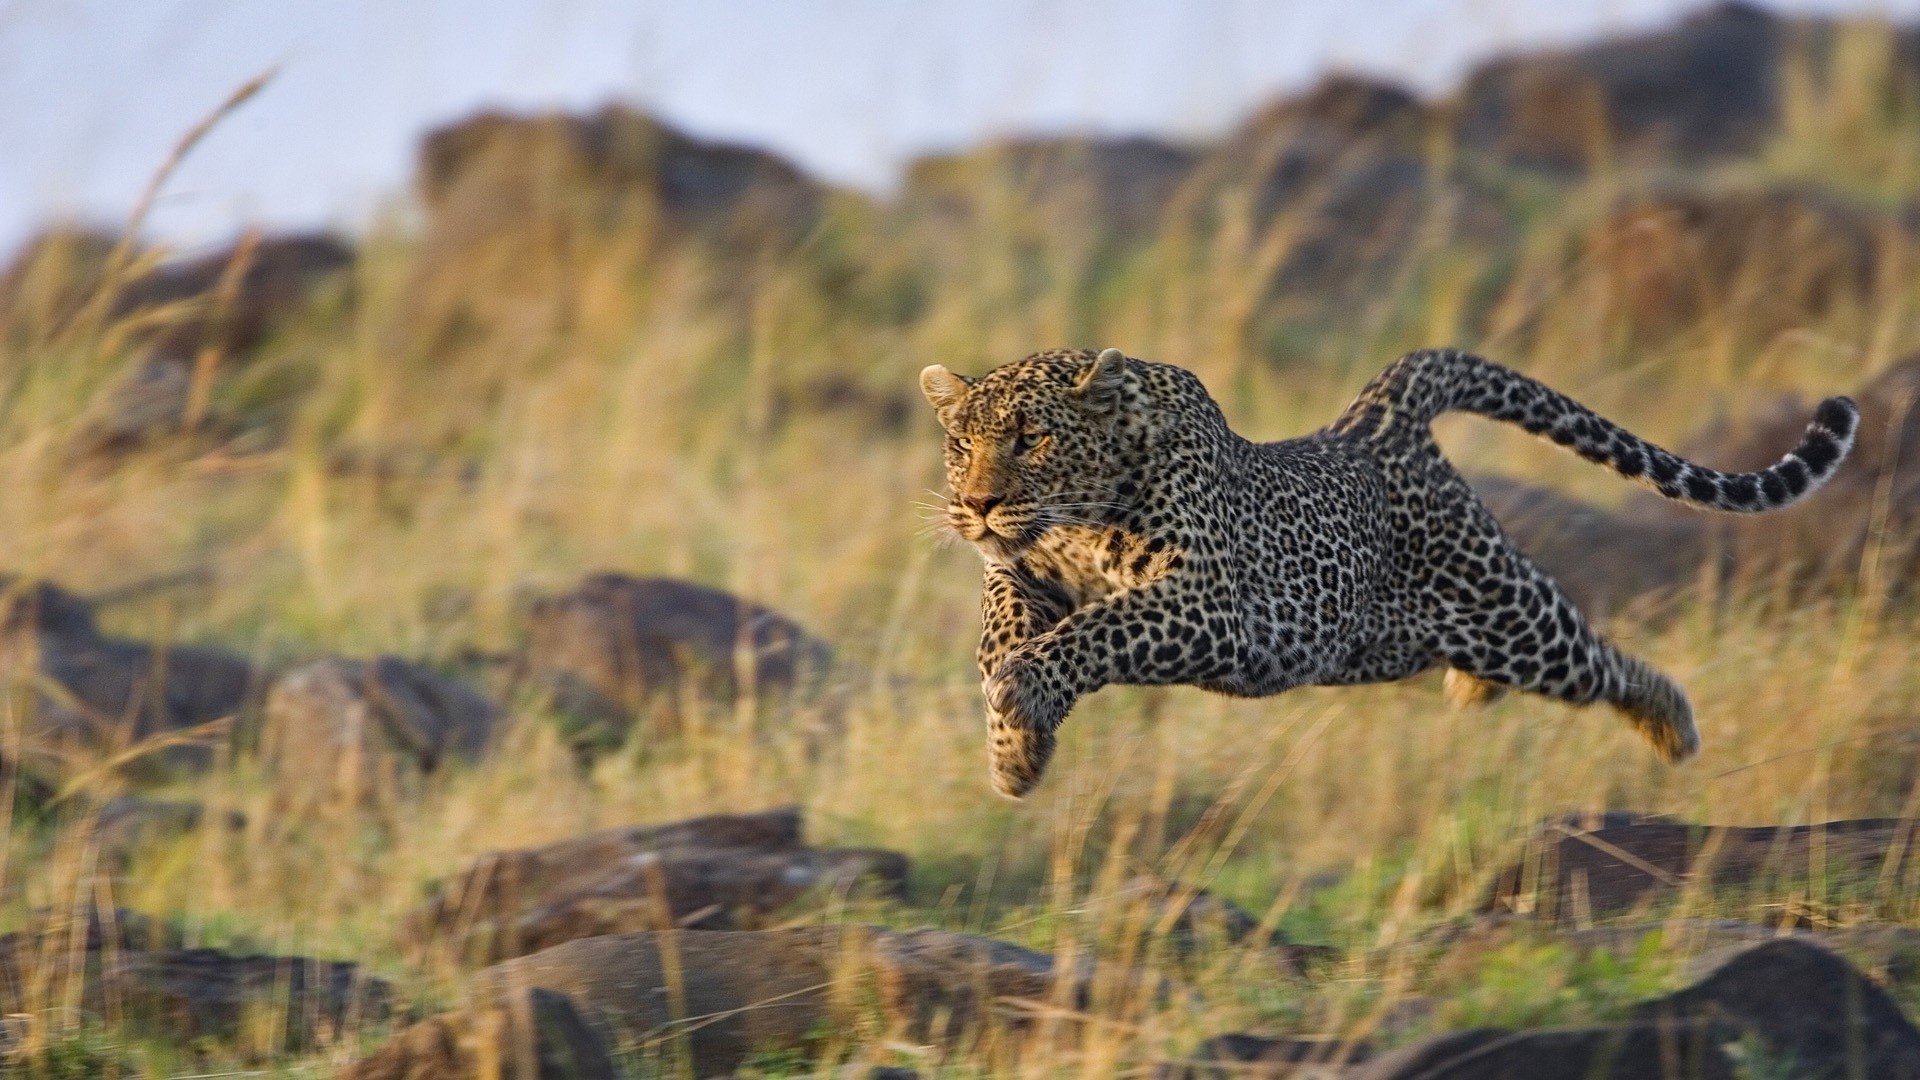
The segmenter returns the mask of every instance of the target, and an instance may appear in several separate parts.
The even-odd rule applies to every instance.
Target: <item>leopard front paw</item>
[[[1028,793],[1040,780],[1056,748],[1055,731],[1071,706],[1071,697],[1047,686],[1039,666],[1023,658],[1011,657],[983,684],[987,700],[990,776],[997,792],[1016,799]]]

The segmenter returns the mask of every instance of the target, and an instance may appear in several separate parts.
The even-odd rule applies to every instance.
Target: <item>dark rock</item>
[[[262,742],[263,756],[280,774],[284,794],[297,799],[388,800],[414,776],[432,772],[445,760],[474,760],[497,734],[505,715],[497,705],[462,683],[392,656],[369,660],[326,659],[294,669],[276,677],[267,695]]]
[[[429,214],[429,238],[451,226],[463,229],[527,226],[519,218],[556,200],[576,199],[590,207],[605,226],[624,208],[632,214],[655,210],[682,227],[724,227],[739,237],[774,227],[794,237],[812,224],[823,190],[788,162],[771,153],[743,146],[697,140],[647,115],[616,105],[580,117],[549,113],[525,117],[490,111],[428,133],[421,143],[416,183]]]
[[[0,681],[32,703],[28,738],[54,755],[116,751],[150,737],[238,716],[255,695],[256,670],[242,658],[216,649],[192,646],[159,646],[101,635],[86,601],[54,585],[0,574]],[[200,765],[211,759],[205,746],[180,745],[167,748],[159,757],[173,765]],[[47,693],[48,683],[64,692]]]
[[[1303,94],[1274,101],[1250,117],[1242,126],[1242,133],[1309,124],[1334,129],[1355,137],[1385,133],[1414,136],[1429,119],[1427,111],[1412,92],[1398,85],[1352,73],[1335,73],[1326,76]]]
[[[1135,240],[1150,236],[1159,226],[1165,209],[1199,158],[1193,150],[1152,139],[1137,137],[1109,139],[1082,137],[1007,139],[962,154],[921,157],[908,164],[901,199],[907,214],[942,219],[949,225],[974,227],[985,224],[986,207],[1023,206],[1027,215],[1049,221],[1055,230]]]
[[[470,1015],[462,1013],[431,1018],[409,1026],[384,1042],[371,1054],[354,1062],[340,1073],[341,1080],[466,1080],[481,1073],[469,1030],[473,1025]],[[497,1062],[507,1059],[505,1055],[496,1050],[491,1059]]]
[[[1744,1074],[1704,1028],[1665,1024],[1643,1023],[1610,1027],[1541,1030],[1513,1033],[1485,1028],[1442,1035],[1374,1059],[1346,1073],[1347,1080],[1651,1080],[1668,1077],[1696,1080],[1734,1080]]]
[[[951,1047],[1001,1024],[1020,1025],[1019,1001],[1045,1001],[1054,991],[1051,958],[1004,942],[939,931],[896,933],[861,927],[816,927],[773,931],[636,933],[577,940],[485,969],[474,976],[470,989],[475,1008],[490,1008],[505,995],[536,987],[562,993],[614,1044],[666,1047],[683,1038],[696,1077],[731,1071],[755,1052],[805,1048],[825,1022],[864,1002],[877,1003],[892,1031],[906,1038]],[[680,1024],[680,1017],[710,1018],[699,1024]],[[1077,986],[1075,1000],[1084,1002],[1085,986]]]
[[[798,811],[790,808],[754,815],[706,817],[663,826],[607,830],[540,848],[482,856],[408,919],[407,937],[415,950],[443,946],[474,962],[486,962],[531,952],[577,938],[674,926],[725,930],[759,922],[814,892],[860,889],[897,898],[904,887],[908,861],[896,853],[862,849],[812,849],[801,844]]]
[[[166,324],[150,345],[160,353],[190,359],[207,347],[231,354],[245,354],[257,348],[274,328],[305,307],[315,290],[353,265],[354,250],[334,237],[317,234],[266,235],[196,259],[166,263],[129,284],[119,295],[117,310],[123,314],[191,301],[199,305],[192,317]]]
[[[513,996],[537,988],[566,996],[611,1045],[634,1045],[663,1052],[683,1038],[694,1077],[725,1075],[756,1052],[803,1047],[828,1015],[829,993],[842,943],[839,929],[824,928],[757,932],[678,932],[667,936],[672,949],[663,949],[661,934],[641,933],[596,937],[570,942],[479,971],[469,986],[475,1009],[495,1008]],[[689,1017],[711,1018],[698,1024],[683,1023]]]
[[[1868,599],[1908,600],[1920,575],[1920,408],[1920,353],[1898,360],[1852,393],[1863,412],[1854,450],[1821,491],[1803,505],[1770,514],[1705,517],[1650,494],[1633,496],[1622,512],[1652,529],[1689,519],[1722,558],[1715,572],[1733,588],[1765,584],[1802,597],[1866,590]],[[1747,413],[1710,425],[1680,447],[1680,453],[1722,468],[1744,470],[1769,466],[1797,442],[1813,409],[1813,402],[1789,396]],[[1863,576],[1863,566],[1877,571]]]
[[[1004,1002],[1044,1002],[1052,991],[1056,970],[1051,956],[998,940],[947,931],[921,930],[901,933],[877,933],[870,939],[865,956],[885,1011],[911,1040],[949,1045],[978,1034],[997,1019],[1017,1019],[1017,1014],[1001,1015]],[[1076,987],[1076,1007],[1085,1005],[1085,986]]]
[[[695,250],[729,269],[714,278],[714,289],[726,293],[739,278],[731,273],[767,256],[788,253],[815,227],[828,191],[777,155],[750,148],[698,140],[641,113],[617,105],[584,115],[483,113],[429,133],[420,145],[415,182],[425,209],[425,226],[411,281],[392,327],[400,348],[444,358],[451,347],[482,344],[498,363],[502,328],[535,341],[587,317],[582,279],[611,268],[636,267],[665,250]],[[536,363],[543,347],[513,358]]]
[[[1912,245],[1912,238],[1896,218],[1846,203],[1826,193],[1803,189],[1759,189],[1712,194],[1676,193],[1645,198],[1623,207],[1587,231],[1580,241],[1580,274],[1571,288],[1591,291],[1591,306],[1639,341],[1657,341],[1711,322],[1727,324],[1752,340],[1763,341],[1780,332],[1804,327],[1844,304],[1865,305],[1890,288],[1904,287],[1905,277],[1888,271]],[[1557,288],[1569,288],[1556,269]]]
[[[55,340],[89,315],[127,331],[122,339],[135,348],[134,356],[82,422],[81,449],[91,452],[117,452],[181,431],[189,425],[195,366],[205,361],[205,391],[230,364],[247,360],[273,332],[301,312],[318,292],[352,265],[353,249],[331,237],[313,234],[255,236],[203,257],[152,264],[151,253],[132,248],[126,265],[149,267],[126,278],[112,297],[102,296],[117,238],[81,230],[52,230],[27,245],[0,276],[0,339],[26,346]],[[210,418],[204,399],[194,423],[205,424]]]
[[[1563,172],[1583,171],[1607,160],[1696,162],[1754,151],[1776,125],[1780,104],[1779,69],[1786,34],[1782,20],[1744,3],[1725,3],[1666,30],[1559,52],[1538,52],[1495,60],[1475,69],[1453,101],[1457,137],[1465,144],[1517,164]]]
[[[141,850],[192,832],[199,827],[204,816],[204,806],[196,802],[127,795],[114,798],[99,809],[92,823],[93,839],[103,865],[119,865]],[[245,827],[245,816],[233,810],[224,816],[224,823],[229,830],[237,831]]]
[[[391,990],[384,981],[365,975],[354,963],[321,961],[302,957],[232,956],[208,948],[170,951],[121,953],[104,964],[106,992],[129,1021],[180,1039],[202,1036],[231,1037],[264,1014],[274,1016],[273,1043],[290,1048],[332,1044],[360,1025],[384,1019],[391,1007]]]
[[[602,1033],[579,1012],[570,997],[538,988],[508,993],[497,1007],[436,1017],[411,1026],[342,1073],[343,1080],[459,1080],[482,1075],[500,1076],[501,1080],[612,1080],[619,1076]]]
[[[588,577],[573,592],[541,599],[532,606],[522,664],[530,678],[550,689],[558,706],[612,724],[627,724],[652,712],[667,714],[660,724],[672,726],[684,687],[721,700],[733,699],[743,687],[762,699],[787,694],[824,673],[832,657],[829,647],[783,614],[714,589],[670,579],[636,579],[609,572]]]
[[[1661,901],[1705,875],[1717,889],[1789,880],[1807,875],[1816,846],[1828,882],[1874,873],[1891,853],[1905,851],[1912,841],[1916,823],[1900,819],[1835,821],[1817,826],[1721,827],[1660,820],[1584,831],[1555,821],[1531,838],[1521,859],[1498,874],[1485,908],[1566,921],[1616,914]]]
[[[1368,1060],[1373,1055],[1367,1043],[1329,1039],[1272,1038],[1242,1033],[1233,1033],[1210,1038],[1199,1047],[1188,1061],[1165,1063],[1155,1071],[1156,1080],[1232,1080],[1238,1078],[1260,1080],[1303,1075],[1302,1066],[1348,1066]]]
[[[1433,166],[1418,141],[1424,114],[1402,102],[1395,89],[1348,81],[1327,83],[1314,94],[1269,106],[1208,151],[1174,209],[1188,232],[1243,246],[1252,272],[1261,276],[1261,309],[1279,317],[1332,312],[1352,318],[1341,302],[1370,297],[1417,253],[1454,240],[1492,248],[1503,245],[1511,230],[1505,210],[1464,172]]]
[[[1178,950],[1189,950],[1207,941],[1240,943],[1259,928],[1259,919],[1241,907],[1204,889],[1149,875],[1140,875],[1124,883],[1112,894],[1098,899],[1099,906],[1111,908],[1116,919],[1146,935],[1164,934]]]
[[[1648,1023],[1702,1023],[1723,1029],[1722,1041],[1747,1035],[1761,1043],[1768,1057],[1805,1077],[1860,1077],[1869,1080],[1909,1080],[1920,1075],[1920,1033],[1886,993],[1844,960],[1800,937],[1763,943],[1740,954],[1697,985],[1639,1007],[1636,1014]]]

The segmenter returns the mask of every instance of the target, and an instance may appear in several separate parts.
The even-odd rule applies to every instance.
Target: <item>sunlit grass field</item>
[[[937,429],[914,384],[925,363],[972,374],[1047,346],[1110,346],[1196,370],[1243,435],[1283,439],[1326,423],[1379,367],[1417,345],[1468,346],[1565,390],[1637,432],[1666,444],[1781,392],[1844,393],[1920,345],[1920,274],[1887,266],[1877,287],[1764,336],[1711,306],[1691,324],[1649,341],[1574,240],[1607,208],[1656,182],[1623,169],[1557,187],[1519,178],[1504,187],[1522,235],[1496,253],[1434,231],[1349,303],[1280,315],[1263,284],[1288,253],[1290,219],[1254,220],[1249,190],[1209,191],[1213,211],[1132,244],[1084,234],[1066,205],[984,185],[968,225],[936,228],[840,194],[792,250],[723,251],[636,214],[607,229],[555,208],[539,228],[454,260],[433,260],[402,213],[364,239],[356,265],[243,363],[227,357],[208,404],[237,434],[171,439],[109,459],[71,450],[134,348],[124,319],[24,320],[0,346],[0,568],[95,593],[191,571],[102,611],[109,629],[142,638],[223,645],[270,665],[326,654],[396,653],[484,682],[484,658],[512,650],[528,601],[599,569],[677,576],[725,588],[789,613],[837,647],[831,687],[802,702],[707,706],[675,736],[636,735],[584,766],[555,719],[520,701],[506,742],[478,763],[439,771],[405,803],[287,814],[244,732],[223,743],[215,769],[159,788],[247,816],[241,833],[210,826],[139,853],[128,872],[103,877],[87,844],[89,808],[132,784],[125,771],[63,761],[61,800],[9,817],[0,904],[17,923],[31,910],[110,902],[178,924],[190,944],[364,961],[424,1010],[459,999],[460,971],[408,961],[395,932],[429,885],[485,850],[536,845],[599,827],[799,803],[811,843],[893,847],[914,859],[907,904],[806,907],[791,917],[966,929],[1165,974],[1193,992],[1102,1000],[1082,1037],[943,1065],[847,1036],[840,1054],[971,1073],[1109,1075],[1183,1053],[1202,1037],[1236,1029],[1392,1039],[1474,1023],[1528,1024],[1612,1017],[1628,1003],[1680,984],[1685,949],[1616,966],[1577,958],[1542,938],[1453,970],[1420,941],[1477,910],[1489,877],[1537,820],[1574,810],[1629,809],[1721,824],[1802,823],[1920,813],[1920,626],[1859,589],[1794,603],[1760,589],[1682,598],[1608,629],[1678,678],[1695,699],[1705,751],[1680,768],[1662,766],[1614,715],[1513,696],[1477,713],[1446,708],[1437,678],[1239,702],[1188,689],[1108,688],[1075,709],[1049,778],[1022,804],[991,794],[976,673],[978,557],[928,526],[942,498]],[[1920,192],[1920,123],[1872,93],[1885,62],[1864,30],[1821,73],[1793,79],[1785,130],[1760,157],[1685,178],[1698,191],[1811,184],[1875,207],[1901,206]],[[1097,901],[1143,870],[1210,888],[1297,940],[1339,950],[1314,982],[1273,976],[1253,947],[1217,944],[1185,958]],[[43,1075],[74,1055],[139,1076],[258,1067],[323,1076],[361,1051],[361,1042],[295,1060],[245,1045],[183,1047],[84,1026],[51,992],[46,1009],[21,1021]],[[1462,468],[1547,482],[1605,506],[1629,485],[1518,431],[1453,417],[1441,437]],[[1870,895],[1802,896],[1853,921],[1920,925],[1920,892],[1903,880]],[[1776,897],[1703,898],[1689,912],[1761,919]],[[829,375],[863,388],[854,405],[817,407],[808,391]],[[1480,167],[1438,143],[1427,148],[1437,170]],[[16,714],[4,757],[21,760]]]

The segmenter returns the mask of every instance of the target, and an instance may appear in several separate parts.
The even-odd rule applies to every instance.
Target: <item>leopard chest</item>
[[[1166,573],[1174,553],[1163,545],[1153,545],[1120,526],[1072,526],[1051,530],[1020,557],[1028,572],[1059,585],[1078,609],[1124,589],[1137,587]]]

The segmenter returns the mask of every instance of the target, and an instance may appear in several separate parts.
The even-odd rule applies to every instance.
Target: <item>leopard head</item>
[[[1099,522],[1116,512],[1125,475],[1119,422],[1129,373],[1129,360],[1116,348],[1097,353],[1087,350],[1066,350],[1037,354],[970,380],[936,364],[921,372],[921,385],[946,431],[945,461],[950,491],[946,520],[957,535],[975,544],[989,561],[1009,563],[1054,527]]]

